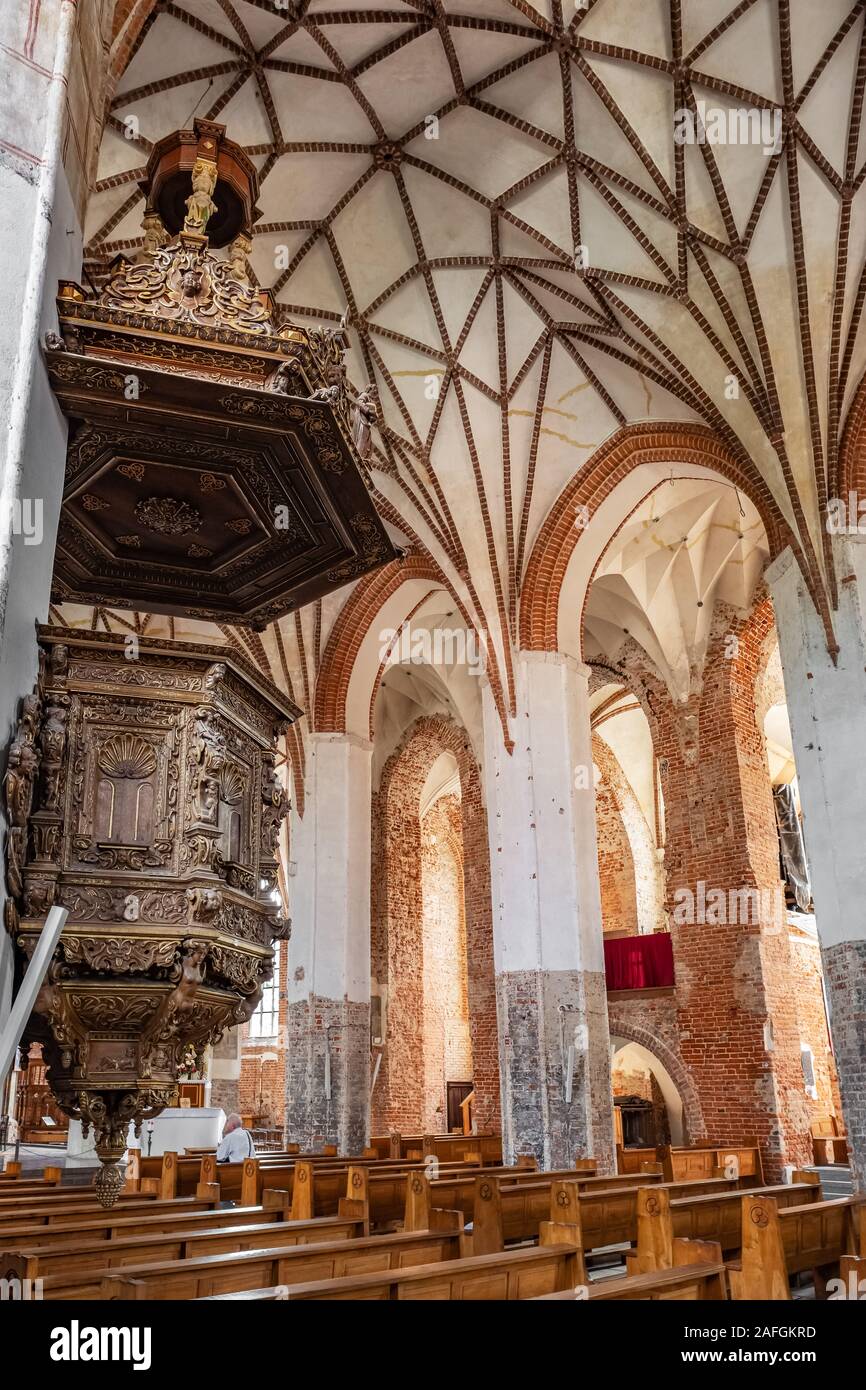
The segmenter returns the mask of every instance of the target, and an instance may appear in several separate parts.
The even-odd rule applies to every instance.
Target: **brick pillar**
[[[866,1192],[866,852],[863,835],[866,822],[866,613],[866,536],[835,536],[832,541],[840,603],[833,619],[839,651],[834,662],[828,651],[826,635],[791,550],[785,550],[765,574],[773,594],[803,814],[804,832],[823,960],[833,1042],[855,1182],[860,1193]]]
[[[308,1150],[333,1142],[343,1154],[360,1154],[369,1137],[370,1034],[370,835],[371,745],[352,735],[318,734],[311,737],[306,784],[305,815],[293,824],[292,839],[302,871],[297,877],[287,983],[286,1138]]]
[[[515,746],[510,754],[505,747],[490,688],[484,690],[485,776],[489,826],[504,1148],[507,1163],[521,1153],[533,1152],[544,1167],[570,1166],[577,1154],[596,1157],[601,1173],[613,1168],[613,1134],[610,1049],[604,971],[588,694],[588,668],[563,655],[542,652],[520,654],[515,666],[518,712],[512,724]],[[570,1050],[573,1049],[570,1100],[566,1090]]]
[[[755,690],[763,643],[772,626],[772,607],[767,599],[745,623],[732,623],[729,635],[719,636],[709,646],[700,691],[678,706],[660,684],[650,682],[665,812],[667,898],[674,952],[681,1051],[699,1095],[709,1139],[730,1143],[758,1139],[768,1180],[780,1180],[783,1164],[810,1162],[809,1109],[804,1088],[786,917],[779,879],[778,844],[763,731],[757,728]]]

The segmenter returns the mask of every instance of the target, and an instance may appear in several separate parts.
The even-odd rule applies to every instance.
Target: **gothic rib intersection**
[[[595,406],[593,446],[641,418],[634,401],[658,389],[658,416],[702,424],[712,430],[760,497],[769,490],[796,539],[803,567],[828,623],[833,594],[824,523],[828,499],[839,491],[839,445],[846,408],[864,364],[858,333],[866,294],[866,262],[854,211],[866,174],[860,149],[866,54],[862,3],[828,3],[823,22],[803,0],[721,0],[709,7],[668,0],[641,7],[597,0],[571,14],[554,0],[549,10],[488,0],[450,10],[437,0],[338,10],[321,0],[279,8],[270,0],[172,0],[134,7],[116,42],[127,66],[111,97],[110,133],[138,111],[141,134],[129,141],[128,168],[105,171],[96,188],[104,197],[87,248],[94,264],[136,246],[140,201],[135,183],[158,128],[160,100],[182,92],[199,114],[235,126],[256,116],[267,137],[245,144],[260,168],[265,216],[257,228],[253,264],[287,314],[335,322],[346,304],[357,345],[352,369],[378,383],[384,416],[374,461],[378,497],[433,556],[499,654],[508,696],[523,574],[538,526],[575,469],[570,439],[555,453],[561,419],[566,371]],[[781,115],[783,143],[761,166],[731,149],[677,144],[671,115],[701,102]],[[349,228],[377,180],[392,184],[395,219],[381,233],[409,249],[392,277],[369,293]],[[501,184],[470,177],[447,136],[452,121],[464,146],[467,130],[496,135],[504,169],[521,168]],[[431,185],[481,218],[475,244],[444,255],[429,206]],[[296,173],[311,155],[325,173],[329,160],[349,161],[327,209],[313,214],[291,195]],[[790,290],[793,343],[773,321],[767,226],[785,240],[783,282]],[[291,139],[323,84],[340,105],[328,138]],[[812,273],[816,188],[828,212],[820,250],[833,269]],[[764,43],[764,88],[741,75],[749,50]],[[416,377],[439,377],[437,398],[426,412],[411,391]],[[469,272],[477,278],[459,314],[449,304],[447,290]],[[386,90],[398,86],[414,116],[397,129]],[[272,271],[267,255],[279,237],[289,246],[288,263]],[[734,379],[741,399],[726,403],[720,384]],[[555,102],[527,97],[527,76]],[[427,109],[412,95],[413,82],[432,98]],[[836,141],[827,127],[828,110],[845,137]],[[700,30],[698,7],[717,21]],[[412,312],[394,313],[410,290]],[[590,263],[579,265],[578,250],[585,239]],[[792,392],[806,403],[799,420]],[[453,477],[458,441],[461,479]],[[517,414],[532,422],[518,434]],[[425,140],[434,120],[440,139]],[[474,347],[483,326],[485,352]]]

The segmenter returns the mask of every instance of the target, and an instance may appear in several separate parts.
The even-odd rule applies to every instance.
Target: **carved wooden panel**
[[[274,772],[274,742],[298,710],[239,656],[221,649],[140,638],[135,662],[125,660],[122,637],[45,628],[40,633],[40,673],[36,691],[25,700],[5,782],[8,821],[6,925],[25,955],[31,955],[49,907],[58,901],[70,914],[28,1029],[44,1045],[49,1081],[62,1109],[96,1131],[98,1154],[108,1163],[124,1149],[128,1125],[174,1101],[178,1076],[200,1063],[204,1048],[251,1015],[272,970],[272,940],[289,932],[272,901],[277,838],[289,805]]]

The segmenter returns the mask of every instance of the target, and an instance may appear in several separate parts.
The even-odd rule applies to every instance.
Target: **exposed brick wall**
[[[461,810],[459,797],[449,795],[439,798],[423,818],[421,828],[421,852],[423,916],[423,959],[424,1131],[436,1133],[447,1129],[446,1089],[448,1081],[466,1081],[472,1078],[472,1063],[466,959],[466,930],[462,880],[463,868]]]
[[[606,933],[614,931],[637,935],[638,929],[636,885],[634,867],[629,841],[612,790],[602,781],[596,789],[596,826],[603,929]]]
[[[386,1045],[373,1097],[372,1126],[374,1133],[393,1128],[410,1133],[422,1130],[425,1113],[424,1014],[424,918],[420,798],[429,769],[444,750],[454,753],[460,773],[460,828],[462,844],[468,1007],[478,1132],[498,1132],[500,1123],[498,1053],[487,827],[478,768],[467,734],[457,725],[440,718],[417,719],[383,769],[379,790],[373,797],[372,893],[371,898],[371,969],[374,993],[381,995],[386,1021]]]
[[[284,1123],[286,1082],[287,988],[288,950],[285,941],[280,949],[278,1033],[276,1039],[249,1038],[250,1024],[243,1024],[240,1080],[237,1087],[240,1113],[260,1115],[266,1127],[282,1127]],[[277,1053],[277,1060],[261,1063],[258,1059],[262,1053]]]
[[[601,736],[594,732],[592,739],[593,760],[601,778],[600,791],[608,803],[611,798],[624,833],[627,852],[622,861],[622,874],[630,873],[631,888],[626,890],[629,901],[633,890],[635,902],[635,931],[651,933],[665,925],[664,908],[664,886],[655,837],[631,784],[613,751]],[[604,910],[605,877],[616,868],[613,863],[602,865],[602,831],[599,827],[599,860],[602,883],[603,924],[606,931],[613,929]],[[598,792],[595,814],[599,820]],[[606,808],[601,811],[602,817],[608,813]],[[615,826],[612,833],[619,839]]]
[[[821,983],[822,971],[820,948],[817,939],[794,930],[789,937],[789,944],[792,974],[792,990],[796,1005],[800,1041],[811,1048],[813,1054],[817,1099],[807,1098],[813,1119],[823,1116],[833,1115],[839,1118],[840,1129],[844,1127],[835,1061],[831,1048]]]
[[[677,708],[657,678],[643,673],[655,718],[654,738],[661,769],[667,828],[666,860],[668,909],[674,908],[677,889],[688,889],[697,894],[699,882],[724,891],[754,887],[774,902],[779,886],[778,845],[763,735],[755,717],[755,686],[766,638],[773,620],[770,600],[763,600],[746,622],[718,613],[718,629],[708,651],[700,690]],[[787,929],[784,924],[768,929],[741,920],[722,924],[671,924],[675,961],[681,1054],[699,1089],[709,1139],[736,1141],[758,1137],[768,1178],[778,1177],[784,1162],[803,1163],[810,1159],[809,1108],[803,1087],[798,1024]],[[738,638],[736,651],[727,639],[728,632]]]

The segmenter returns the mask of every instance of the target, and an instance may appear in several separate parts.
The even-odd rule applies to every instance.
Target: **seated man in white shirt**
[[[216,1158],[217,1163],[239,1162],[255,1155],[255,1149],[250,1132],[243,1128],[241,1117],[238,1113],[230,1113],[226,1120],[221,1141],[217,1149]]]

